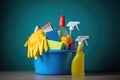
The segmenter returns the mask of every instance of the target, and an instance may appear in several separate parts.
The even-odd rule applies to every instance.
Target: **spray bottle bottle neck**
[[[69,29],[70,31],[74,30],[74,26],[70,26]]]
[[[80,46],[79,44],[77,48],[77,52],[78,56],[82,51],[83,47],[82,43]]]

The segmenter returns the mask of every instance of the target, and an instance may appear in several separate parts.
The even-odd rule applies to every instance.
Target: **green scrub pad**
[[[65,44],[61,42],[51,40],[47,40],[48,44],[49,50],[60,50],[65,49]]]

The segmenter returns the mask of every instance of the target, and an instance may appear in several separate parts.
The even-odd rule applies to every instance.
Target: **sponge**
[[[65,49],[66,45],[64,43],[56,41],[51,40],[47,40],[48,44],[49,50],[60,50]]]
[[[58,34],[58,30],[54,30],[52,31],[46,32],[47,39],[51,40],[60,41],[59,35]]]

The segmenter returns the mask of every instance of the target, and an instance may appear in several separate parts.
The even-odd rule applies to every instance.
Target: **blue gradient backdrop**
[[[120,13],[119,4],[120,2],[116,0],[111,1],[109,0],[58,0],[60,1],[54,0],[5,0],[0,2],[0,70],[34,70],[33,61],[32,59],[28,59],[27,56],[27,50],[28,49],[23,46],[25,42],[32,32],[33,32],[34,28],[37,24],[41,26],[45,25],[47,22],[51,22],[53,26],[57,29],[58,28],[59,16],[62,14],[66,16],[66,23],[71,20],[78,20],[82,23],[79,25],[80,31],[80,35],[89,35],[90,39],[88,40],[89,46],[84,48],[86,54],[85,55],[85,67],[86,71],[100,72],[100,71],[104,72],[105,71],[120,71],[120,35],[119,37],[120,31],[120,21]]]

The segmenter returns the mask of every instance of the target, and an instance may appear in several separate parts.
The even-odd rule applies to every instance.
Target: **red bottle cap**
[[[65,25],[65,16],[63,15],[61,15],[60,18],[59,26],[62,27],[66,26]]]

